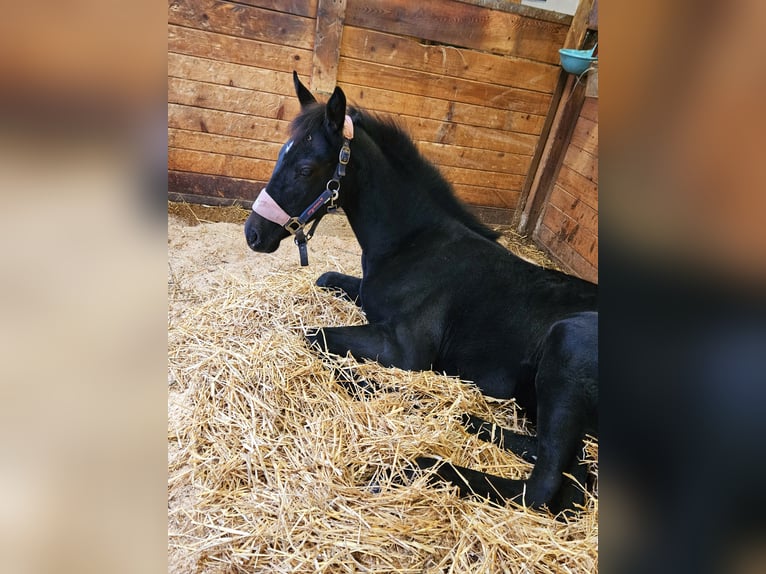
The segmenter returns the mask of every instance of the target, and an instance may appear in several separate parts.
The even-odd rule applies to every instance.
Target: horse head
[[[353,128],[346,114],[346,98],[342,90],[337,86],[326,104],[320,104],[302,83],[294,71],[293,77],[296,93],[301,105],[301,113],[291,124],[291,139],[283,145],[268,184],[260,193],[245,224],[245,235],[249,247],[255,251],[268,253],[276,250],[283,239],[293,234],[301,250],[301,261],[304,265],[305,243],[310,237],[313,227],[328,211],[340,205],[339,188],[350,154],[349,142],[353,135]],[[312,230],[303,230],[308,222],[312,222]]]

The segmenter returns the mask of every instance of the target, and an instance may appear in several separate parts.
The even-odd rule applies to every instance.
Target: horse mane
[[[355,128],[362,129],[376,142],[386,158],[398,172],[422,184],[435,204],[473,231],[493,241],[501,235],[482,223],[473,215],[455,195],[451,186],[435,166],[421,154],[406,131],[392,118],[378,116],[351,106],[348,111],[353,120]],[[310,105],[292,122],[291,131],[294,140],[301,139],[321,127],[324,120],[324,105]]]

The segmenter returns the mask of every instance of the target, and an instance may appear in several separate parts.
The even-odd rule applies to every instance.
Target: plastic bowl
[[[569,73],[579,75],[586,71],[590,66],[592,62],[596,61],[598,57],[593,57],[593,50],[586,50],[564,49],[563,48],[559,50],[562,68]]]

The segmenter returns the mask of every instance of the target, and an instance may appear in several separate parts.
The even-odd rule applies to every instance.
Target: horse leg
[[[528,462],[535,463],[537,459],[537,437],[527,435],[523,435],[498,426],[473,415],[465,414],[461,420],[467,431],[475,435],[482,440],[489,442],[512,452]]]
[[[574,470],[576,476],[584,476],[577,459],[586,429],[594,423],[598,392],[597,387],[597,320],[594,314],[587,318],[580,317],[559,321],[551,327],[542,346],[535,382],[537,401],[537,461],[527,482],[525,498],[528,504],[535,506],[546,504],[555,512],[582,502],[583,494],[562,473]],[[562,487],[570,494],[569,498],[562,497]]]
[[[423,370],[431,367],[431,355],[423,342],[424,337],[399,337],[410,332],[404,325],[400,328],[384,324],[367,324],[365,325],[321,328],[307,336],[309,343],[323,351],[342,356],[350,352],[353,357],[358,360],[371,359],[387,367],[396,367],[406,370]]]
[[[336,272],[326,272],[317,279],[316,285],[323,288],[338,290],[350,300],[355,303],[359,304],[359,297],[361,282],[361,278],[356,277]]]
[[[597,317],[593,314],[557,322],[550,329],[539,349],[535,385],[537,400],[537,441],[514,437],[514,433],[492,433],[492,425],[476,417],[468,416],[466,424],[482,438],[502,441],[505,445],[531,449],[536,446],[537,461],[527,481],[501,478],[425,457],[415,459],[420,468],[435,468],[435,476],[458,486],[461,495],[475,494],[496,502],[511,500],[533,507],[547,505],[552,512],[556,513],[582,503],[583,495],[577,485],[562,475],[567,470],[583,485],[587,470],[579,463],[577,456],[586,429],[593,421],[597,400]]]
[[[428,457],[419,457],[414,460],[418,467],[424,470],[434,469],[434,473],[429,479],[432,484],[442,481],[446,481],[458,487],[461,498],[474,495],[487,499],[495,504],[502,505],[508,500],[517,499],[516,502],[521,503],[520,497],[524,489],[524,480],[509,479],[492,475],[453,464],[447,461]]]

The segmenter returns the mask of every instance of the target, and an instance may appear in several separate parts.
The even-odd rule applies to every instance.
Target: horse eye
[[[305,141],[309,142],[312,141],[312,137],[310,134],[306,136]]]
[[[312,173],[312,168],[309,166],[304,166],[300,168],[298,172],[300,176],[306,177],[310,176]]]

